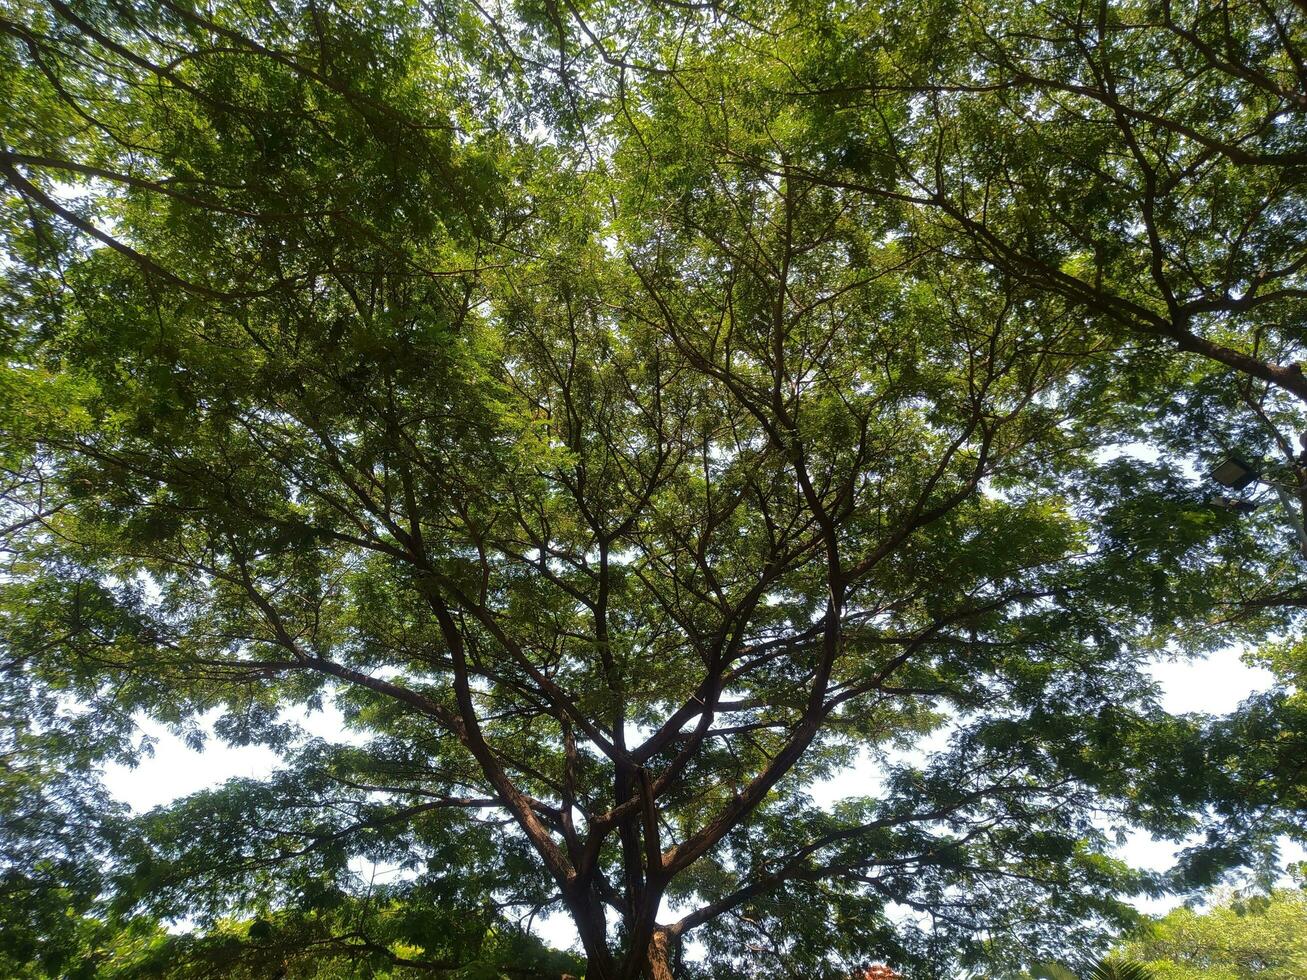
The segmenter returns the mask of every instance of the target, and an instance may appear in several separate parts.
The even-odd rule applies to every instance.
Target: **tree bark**
[[[673,972],[671,962],[671,954],[672,950],[668,932],[659,929],[654,931],[647,948],[647,963],[645,969],[648,980],[673,980]]]

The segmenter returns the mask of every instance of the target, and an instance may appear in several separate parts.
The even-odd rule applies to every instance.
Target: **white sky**
[[[161,726],[146,722],[141,730],[157,739],[154,754],[133,770],[116,764],[107,768],[104,779],[111,793],[140,812],[235,777],[265,778],[277,765],[279,757],[270,750],[258,747],[231,748],[214,739],[200,753],[191,749]],[[1226,650],[1200,660],[1157,663],[1150,669],[1163,690],[1163,706],[1172,713],[1192,712],[1227,713],[1249,694],[1269,687],[1273,678],[1267,670],[1242,663],[1236,650]],[[1177,847],[1137,832],[1117,853],[1135,866],[1161,870],[1170,866]],[[869,766],[857,765],[816,790],[814,796],[823,803],[846,796],[866,793],[876,774]],[[332,709],[312,714],[287,712],[313,733],[337,740],[357,740],[359,734],[345,731],[340,716]],[[566,947],[576,944],[576,934],[566,916],[556,915],[535,923],[535,931],[555,946]],[[1176,898],[1137,902],[1140,908],[1153,914],[1180,904]],[[1287,849],[1286,860],[1302,860],[1307,854],[1297,847]],[[378,878],[384,877],[387,869],[377,869]]]

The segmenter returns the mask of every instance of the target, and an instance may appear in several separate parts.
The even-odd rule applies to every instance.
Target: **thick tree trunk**
[[[672,966],[674,946],[666,931],[655,931],[646,948],[644,955],[639,961],[630,964],[626,969],[636,968],[638,980],[673,980],[674,974]],[[587,967],[585,976],[588,980],[592,977],[607,980],[612,974],[612,958],[605,954],[594,955],[587,952]]]
[[[586,980],[617,980],[618,970],[607,944],[605,918],[602,906],[593,895],[573,893],[567,902],[573,921],[576,926],[587,961]]]
[[[671,957],[672,947],[667,932],[656,930],[650,940],[647,950],[647,958],[646,973],[648,980],[673,980],[673,975]]]

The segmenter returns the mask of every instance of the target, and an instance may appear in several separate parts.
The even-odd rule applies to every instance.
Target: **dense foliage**
[[[418,0],[0,0],[0,270],[3,505],[0,956],[30,976],[557,976],[583,968],[528,935],[533,915],[560,909],[577,925],[587,978],[843,976],[875,959],[920,979],[1076,957],[1134,919],[1131,895],[1206,885],[1243,866],[1272,874],[1279,837],[1305,831],[1301,507],[1307,497],[1304,182],[1307,153],[1307,26],[1290,2],[909,3],[425,3]],[[197,740],[211,712],[217,739],[275,747],[286,763],[269,781],[236,780],[141,816],[109,805],[95,772],[138,751],[137,719],[150,716]],[[1242,641],[1283,681],[1227,718],[1166,715],[1145,667],[1156,656],[1190,657]],[[1171,875],[1137,872],[1111,854],[1130,827],[1188,844]],[[1230,452],[1256,464],[1263,478],[1232,508],[1204,474]],[[813,787],[859,758],[879,775],[831,807],[814,802]],[[332,703],[352,732],[311,739],[282,710]],[[359,879],[360,860],[405,869],[382,890]]]
[[[1150,926],[1145,937],[1126,946],[1130,954],[1146,961],[1158,980],[1289,980],[1307,974],[1307,893],[1299,887],[1282,887],[1263,895],[1237,897],[1226,893],[1204,910],[1181,907]]]

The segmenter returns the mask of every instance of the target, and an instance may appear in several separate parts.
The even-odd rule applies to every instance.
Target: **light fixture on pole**
[[[1224,458],[1210,471],[1209,476],[1216,482],[1236,492],[1241,491],[1255,483],[1262,482],[1275,491],[1285,515],[1293,530],[1301,553],[1307,558],[1307,529],[1294,504],[1293,498],[1279,482],[1263,481],[1261,472],[1239,456],[1233,454]],[[1223,495],[1214,501],[1218,505],[1239,513],[1251,513],[1257,508],[1255,501]],[[1304,446],[1304,454],[1307,455],[1307,434],[1300,440]]]
[[[1259,480],[1261,474],[1239,456],[1231,455],[1221,461],[1209,474],[1212,479],[1231,490],[1240,491]]]
[[[1255,501],[1223,494],[1212,499],[1212,503],[1219,507],[1241,514],[1252,514],[1259,508]]]

